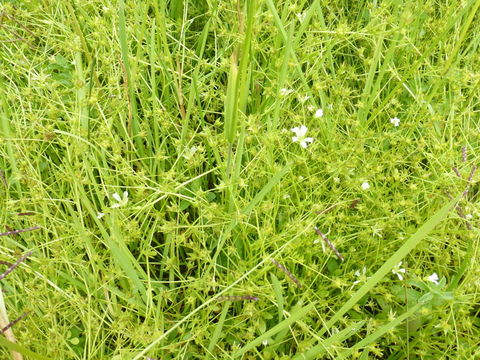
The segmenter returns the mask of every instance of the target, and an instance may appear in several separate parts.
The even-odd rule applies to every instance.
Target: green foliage
[[[0,3],[0,166],[1,224],[17,230],[39,225],[43,230],[2,237],[0,261],[12,262],[31,249],[34,254],[0,283],[10,320],[30,308],[29,316],[13,326],[17,344],[1,338],[0,358],[9,358],[13,349],[35,359],[197,359],[332,359],[477,358],[480,346],[478,244],[478,174],[474,170],[480,145],[479,101],[479,0],[459,2],[413,1],[218,1],[69,1],[48,0]],[[342,262],[314,231],[317,226],[345,258]],[[309,129],[301,136],[290,131],[303,125]],[[284,273],[271,262],[272,257],[288,270]]]

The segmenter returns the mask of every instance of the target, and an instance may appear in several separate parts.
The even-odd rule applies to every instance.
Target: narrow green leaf
[[[208,346],[208,352],[212,352],[216,344],[220,338],[228,310],[230,306],[230,304],[227,300],[225,303],[221,313],[220,318],[216,326],[215,330],[213,334],[210,342]]]

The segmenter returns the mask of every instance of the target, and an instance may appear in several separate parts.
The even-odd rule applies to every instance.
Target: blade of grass
[[[272,283],[274,290],[275,297],[277,302],[278,312],[278,320],[279,324],[283,319],[284,301],[281,285],[277,277],[272,273],[270,274],[272,282]]]
[[[278,309],[278,324],[284,319],[284,297],[283,297],[281,285],[277,277],[272,273],[270,273],[271,278]],[[271,350],[275,350],[288,333],[289,329],[288,328],[278,333],[274,340],[275,344],[272,345]]]
[[[123,65],[125,72],[129,102],[129,104],[131,111],[131,116],[129,129],[131,137],[136,145],[136,149],[142,159],[144,156],[144,146],[142,140],[138,135],[140,131],[139,124],[137,106],[134,87],[132,82],[131,69],[129,59],[129,53],[127,39],[127,34],[125,16],[125,5],[124,0],[119,0],[118,10],[119,22],[118,26],[120,47]]]
[[[220,318],[216,326],[215,330],[213,334],[210,342],[208,346],[208,352],[212,352],[215,346],[220,338],[228,310],[230,306],[230,302],[225,302],[224,306],[221,313]]]

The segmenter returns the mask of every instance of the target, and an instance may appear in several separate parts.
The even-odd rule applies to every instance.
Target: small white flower
[[[112,208],[117,208],[126,205],[128,202],[128,192],[126,191],[124,191],[123,195],[123,199],[121,198],[119,194],[115,192],[112,196],[118,203],[114,203],[111,207]]]
[[[269,345],[268,344],[268,339],[266,339],[262,341],[262,345],[265,346]]]
[[[361,282],[363,282],[367,280],[368,278],[364,275],[366,275],[366,267],[363,267],[361,273],[358,269],[354,274],[357,278],[358,276],[358,280],[355,280],[353,283],[353,285],[355,285]]]
[[[361,186],[363,190],[368,190],[370,187],[369,183],[367,182],[363,182]]]
[[[97,219],[101,219],[105,214],[101,212],[98,212],[97,215]]]
[[[290,195],[289,194],[285,194],[281,197],[284,199],[289,199],[290,197]]]
[[[199,149],[195,146],[190,147],[192,148],[186,150],[182,156],[187,160],[190,160],[194,155],[197,151]]]
[[[427,280],[435,284],[436,285],[437,285],[440,283],[438,282],[439,278],[438,276],[435,272],[427,278]]]
[[[310,137],[306,137],[307,127],[303,125],[299,126],[301,127],[296,127],[291,129],[291,131],[295,133],[297,135],[292,137],[292,142],[296,142],[298,141],[303,148],[305,148],[309,145],[306,143],[312,143],[314,139]]]
[[[396,127],[398,127],[400,123],[400,119],[396,117],[392,118],[391,117],[390,122]]]
[[[296,15],[300,22],[303,22],[306,16],[306,13],[304,12],[300,13],[297,13]]]
[[[380,238],[383,238],[382,232],[383,230],[383,228],[379,227],[376,223],[373,227],[372,225],[372,236],[376,236]]]
[[[323,114],[323,109],[317,109],[314,115],[315,118],[320,118],[322,117],[324,113]]]
[[[406,273],[406,269],[404,268],[400,268],[402,264],[402,261],[392,269],[392,273],[398,276],[399,280],[403,280],[403,275],[401,275]]]
[[[308,105],[307,108],[308,111],[312,112],[315,108],[313,105]]]
[[[284,96],[288,95],[294,91],[291,89],[282,88],[281,90],[280,88],[280,95]]]
[[[473,218],[473,215],[471,214],[467,214],[466,213],[465,218],[469,220]]]
[[[310,99],[312,97],[308,95],[306,95],[304,96],[299,98],[299,100],[302,104],[303,103]]]

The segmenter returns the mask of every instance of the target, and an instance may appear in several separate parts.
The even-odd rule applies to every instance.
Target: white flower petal
[[[363,182],[361,186],[363,190],[368,190],[370,187],[369,183],[367,182]]]
[[[120,207],[120,204],[118,203],[116,203],[112,205],[111,208],[116,208]]]
[[[123,195],[123,199],[124,201],[128,200],[129,193],[127,192],[129,191],[124,191]]]
[[[438,275],[434,272],[433,274],[428,277],[428,281],[435,283],[437,285],[440,283],[438,282],[439,278]]]
[[[97,219],[101,219],[105,214],[101,212],[98,212],[97,215]]]
[[[323,109],[320,109],[316,110],[316,111],[314,115],[315,118],[319,118],[323,116]]]
[[[117,201],[121,202],[122,200],[119,194],[115,192],[115,193],[112,194],[112,197]]]
[[[300,144],[303,148],[306,148],[307,147],[307,143],[305,141],[301,141]]]
[[[294,127],[296,128],[292,128],[291,131],[293,132],[298,136],[300,136],[300,128],[298,127]]]
[[[313,142],[314,139],[310,137],[308,137],[304,139],[305,142],[309,142],[309,143]]]
[[[294,136],[293,138],[292,136],[292,141],[295,142],[296,142],[300,139],[296,136]]]
[[[300,136],[305,136],[308,129],[305,125],[301,125],[300,128],[299,134],[296,135]]]
[[[400,119],[396,117],[392,118],[391,117],[390,122],[396,127],[398,127],[400,123]]]

